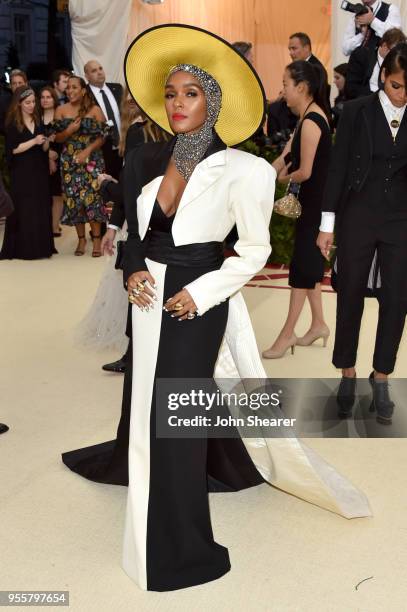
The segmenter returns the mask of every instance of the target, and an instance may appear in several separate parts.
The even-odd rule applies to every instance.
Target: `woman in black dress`
[[[125,68],[130,90],[139,104],[162,128],[174,131],[175,137],[166,143],[150,143],[136,149],[127,156],[123,176],[125,212],[129,230],[124,269],[124,279],[132,306],[133,344],[133,372],[126,371],[124,399],[131,404],[126,412],[132,418],[120,422],[118,438],[128,433],[128,498],[124,536],[123,568],[142,589],[161,591],[179,589],[217,579],[231,569],[227,549],[215,542],[210,521],[208,490],[235,491],[264,483],[263,474],[269,479],[268,465],[273,464],[272,472],[284,474],[281,487],[338,512],[337,498],[345,500],[346,516],[363,516],[370,513],[365,498],[331,468],[324,467],[315,479],[314,469],[320,460],[313,459],[313,468],[292,439],[284,447],[284,462],[275,470],[271,446],[260,447],[257,439],[253,454],[264,468],[260,474],[249,455],[253,447],[231,426],[232,438],[208,438],[202,431],[194,438],[191,429],[181,438],[167,428],[161,437],[155,426],[168,418],[168,394],[162,387],[162,379],[182,379],[189,389],[195,385],[188,379],[212,379],[224,335],[238,364],[248,356],[249,373],[264,377],[248,314],[239,290],[264,264],[270,252],[268,228],[273,204],[275,171],[265,160],[227,146],[220,137],[235,145],[256,132],[264,113],[264,95],[254,69],[226,42],[198,28],[170,24],[145,31],[134,41],[127,54]],[[96,471],[87,470],[96,447],[63,455],[68,467],[82,454],[82,465],[71,468],[92,480]],[[235,246],[238,256],[223,261],[223,240],[236,222],[239,238]],[[124,475],[123,451],[110,475],[108,482],[118,482]],[[204,48],[206,71],[197,66]]]
[[[308,346],[321,337],[325,347],[329,332],[323,314],[321,292],[321,285],[324,275],[324,259],[316,244],[319,229],[322,200],[331,151],[331,130],[328,122],[329,110],[325,108],[324,98],[320,90],[322,82],[319,67],[305,61],[297,61],[287,66],[284,75],[284,93],[288,106],[300,118],[295,134],[284,150],[282,154],[273,164],[278,173],[278,180],[284,183],[291,181],[301,185],[299,197],[303,212],[296,223],[296,231],[293,256],[290,264],[289,283],[291,287],[290,304],[286,321],[279,335],[273,345],[263,352],[263,357],[273,359],[282,357],[289,347],[293,354],[295,345]],[[303,308],[307,297],[310,305],[312,316],[310,328],[302,338],[297,338],[294,332],[296,324]]]
[[[63,207],[62,188],[60,168],[60,157],[62,146],[55,142],[50,143],[49,158],[50,188],[52,199],[52,216],[53,234],[55,238],[61,236],[61,228],[59,224],[61,218]],[[54,119],[55,111],[59,104],[57,95],[54,89],[50,86],[46,86],[41,89],[40,96],[41,117],[47,134],[53,134],[52,125]]]
[[[346,102],[347,98],[345,91],[346,85],[346,80],[348,65],[347,63],[342,63],[334,68],[334,82],[336,86],[338,91],[338,95],[334,100],[334,104],[332,108],[333,127],[336,129],[343,109],[344,103]]]
[[[3,246],[0,255],[1,259],[30,259],[50,258],[55,251],[52,233],[48,155],[49,143],[36,110],[35,92],[29,87],[21,87],[15,91],[6,121],[6,152],[11,174],[11,194],[16,210],[7,218]]]

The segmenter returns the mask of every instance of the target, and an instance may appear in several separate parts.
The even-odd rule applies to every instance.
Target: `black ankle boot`
[[[352,414],[352,409],[355,401],[356,383],[356,377],[348,377],[342,376],[342,378],[338,389],[337,396],[337,403],[339,407],[338,414],[338,418],[349,418]]]
[[[9,429],[9,428],[6,424],[0,423],[0,434],[7,432]]]
[[[392,424],[392,417],[395,404],[390,398],[388,381],[384,379],[378,380],[374,378],[374,372],[372,372],[369,377],[369,381],[372,387],[373,393],[373,398],[371,406],[371,412],[377,411],[376,421],[382,424],[388,425]]]

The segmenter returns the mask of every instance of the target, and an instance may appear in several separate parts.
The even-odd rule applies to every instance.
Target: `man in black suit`
[[[320,60],[312,53],[312,45],[310,37],[302,31],[291,35],[289,39],[288,50],[292,61],[308,61],[313,64],[318,66],[325,81],[327,108],[330,108],[330,86],[328,83],[328,77],[327,72]],[[293,131],[297,123],[298,119],[287,106],[286,102],[281,95],[270,104],[268,111],[267,130],[267,135],[273,139],[273,133],[288,131]]]
[[[313,64],[321,67],[326,76],[326,80],[328,83],[328,77],[327,72],[320,60],[312,53],[312,46],[310,37],[301,31],[290,36],[288,48],[292,61],[302,60],[303,61],[308,61]]]
[[[348,65],[345,88],[345,95],[348,100],[368,95],[376,91],[381,87],[380,82],[380,69],[384,59],[392,48],[398,44],[406,42],[406,36],[399,28],[393,28],[384,33],[378,49],[373,49],[366,46],[356,48],[351,54]]]
[[[85,75],[88,81],[88,90],[97,105],[102,109],[107,121],[111,120],[112,130],[112,135],[106,138],[102,149],[107,173],[118,180],[122,164],[122,159],[119,155],[118,151],[118,147],[120,136],[120,106],[122,95],[122,86],[117,83],[106,83],[106,78],[104,70],[100,63],[96,60],[90,60],[85,64],[84,69]]]
[[[69,78],[71,74],[69,71],[63,69],[59,69],[54,71],[52,77],[52,81],[53,87],[57,96],[59,105],[64,105],[69,101],[66,92],[67,87]]]

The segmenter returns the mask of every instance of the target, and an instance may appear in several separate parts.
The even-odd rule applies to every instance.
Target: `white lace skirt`
[[[75,344],[96,350],[105,349],[114,349],[120,352],[125,352],[128,344],[128,339],[125,333],[127,319],[128,305],[127,293],[123,286],[123,272],[115,269],[116,255],[109,257],[104,270],[94,299],[86,315],[74,330]],[[115,242],[127,239],[127,232],[124,228],[121,232],[117,232]]]

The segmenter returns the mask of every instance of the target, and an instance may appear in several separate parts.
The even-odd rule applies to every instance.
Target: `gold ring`
[[[138,282],[137,284],[137,288],[140,292],[144,291],[145,287],[143,282]]]
[[[176,304],[175,302],[174,309],[175,311],[179,311],[183,309],[183,305],[181,303],[177,302]]]
[[[135,288],[132,288],[132,295],[134,296],[138,296],[140,292],[139,289]]]

